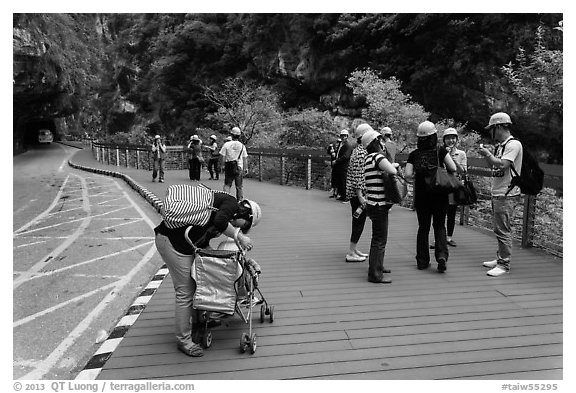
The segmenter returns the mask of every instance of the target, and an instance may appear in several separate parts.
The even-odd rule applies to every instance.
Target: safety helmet
[[[429,121],[425,121],[421,123],[420,123],[417,130],[417,136],[419,137],[423,137],[431,135],[436,133],[437,131],[436,127],[435,127],[434,123],[433,123]]]
[[[511,119],[509,115],[503,112],[499,112],[492,115],[489,120],[489,124],[485,127],[485,129],[489,129],[491,127],[495,125],[504,124],[512,124]]]
[[[195,141],[199,141],[201,139],[197,136],[199,135],[197,135],[196,134],[192,136],[191,139],[191,140]]]
[[[246,199],[241,202],[245,206],[250,208],[251,209],[251,213],[249,217],[249,218],[251,222],[251,227],[252,227],[256,226],[261,219],[262,213],[260,206],[255,202],[251,200]]]
[[[241,135],[241,131],[239,127],[233,127],[231,131],[232,136],[233,135],[237,135],[237,136]]]
[[[230,136],[228,136],[224,139],[227,141],[232,141],[232,137]]]
[[[365,132],[361,139],[362,147],[367,148],[373,140],[381,136],[380,133],[372,129]]]
[[[214,140],[217,140],[217,137],[215,135],[211,135],[210,138]]]
[[[349,134],[348,130],[344,129],[342,130],[341,130],[340,134],[341,136],[344,135],[348,136]]]
[[[390,127],[383,127],[381,131],[382,135],[391,135],[392,133],[392,131]]]
[[[161,139],[160,135],[155,135],[154,139]]]
[[[355,135],[356,139],[360,138],[368,131],[373,130],[373,129],[370,125],[366,123],[361,123],[363,124],[358,125],[355,131]]]
[[[449,135],[453,135],[457,137],[458,139],[458,134],[456,129],[451,127],[446,129],[445,129],[443,133],[443,138]]]

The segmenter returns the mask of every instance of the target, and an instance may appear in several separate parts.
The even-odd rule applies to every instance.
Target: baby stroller
[[[215,320],[238,314],[244,323],[248,323],[248,333],[243,332],[240,339],[240,350],[243,354],[249,347],[251,355],[255,353],[257,348],[257,337],[252,328],[252,320],[253,308],[260,304],[260,322],[263,323],[268,315],[271,324],[274,320],[274,306],[269,305],[258,286],[258,279],[261,272],[258,264],[252,259],[246,257],[246,252],[238,245],[232,250],[224,250],[200,249],[191,244],[195,249],[195,256],[191,271],[191,275],[197,284],[192,305],[197,313],[196,323],[193,330],[194,341],[201,343],[204,348],[209,348],[212,343],[212,333],[210,329],[214,324]],[[189,241],[188,232],[184,237]]]

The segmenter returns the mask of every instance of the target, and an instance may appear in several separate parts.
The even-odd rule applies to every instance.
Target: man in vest
[[[164,164],[166,152],[166,146],[162,141],[160,135],[156,135],[151,149],[153,157],[154,162],[153,166],[152,181],[154,182],[157,176],[158,176],[160,184],[164,182]]]

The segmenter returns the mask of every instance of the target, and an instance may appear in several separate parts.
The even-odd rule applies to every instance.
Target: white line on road
[[[100,232],[102,232],[106,231],[110,229],[116,228],[121,226],[133,224],[144,220],[143,218],[140,218],[136,219],[132,219],[128,222],[121,223],[116,225],[110,226],[100,229]]]
[[[15,248],[19,248],[26,247],[37,244],[46,243],[47,241],[48,240],[44,240],[42,241],[38,241],[30,243],[28,243],[16,246]]]

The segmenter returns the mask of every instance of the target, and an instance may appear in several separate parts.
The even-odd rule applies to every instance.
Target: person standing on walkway
[[[456,166],[445,146],[438,147],[437,129],[431,121],[425,121],[419,124],[417,131],[417,149],[409,154],[405,170],[405,177],[410,180],[414,179],[414,203],[417,215],[418,225],[416,248],[416,256],[417,266],[419,270],[427,269],[430,265],[429,242],[429,235],[431,223],[433,227],[435,240],[434,252],[437,263],[437,270],[442,273],[446,271],[449,254],[446,235],[446,218],[448,203],[448,194],[439,194],[428,192],[426,185],[427,181],[437,168],[439,164],[444,167],[450,172],[456,172]]]
[[[387,157],[387,159],[391,162],[395,162],[395,159],[397,151],[397,146],[395,142],[391,139],[392,133],[392,131],[390,127],[384,127],[381,131],[386,149]]]
[[[340,132],[340,137],[341,141],[336,150],[336,159],[332,170],[336,183],[337,192],[339,196],[336,200],[342,201],[346,201],[346,175],[352,150],[352,146],[348,140],[349,135],[348,130],[344,129]]]
[[[374,283],[388,284],[392,281],[384,276],[385,273],[390,273],[390,269],[385,269],[384,264],[385,251],[388,237],[388,215],[392,204],[386,200],[383,177],[384,173],[396,175],[398,164],[391,164],[385,156],[384,145],[381,134],[370,127],[364,133],[361,139],[361,143],[367,152],[365,159],[365,171],[364,171],[366,191],[366,213],[372,222],[372,235],[369,254],[368,281]]]
[[[521,203],[520,189],[514,186],[507,195],[508,187],[511,182],[511,166],[520,174],[522,169],[523,147],[519,141],[511,136],[510,130],[511,120],[509,115],[503,112],[492,114],[486,127],[490,133],[491,138],[497,143],[494,154],[482,145],[480,145],[479,153],[484,157],[486,161],[492,168],[492,184],[491,188],[493,223],[494,232],[498,242],[498,248],[496,254],[496,259],[483,262],[483,266],[491,269],[486,274],[495,277],[509,273],[512,253],[512,222],[515,208]]]
[[[443,141],[444,145],[448,151],[456,166],[458,175],[461,177],[465,175],[467,170],[467,157],[465,152],[457,148],[458,136],[457,130],[450,127],[445,130],[443,134]],[[454,193],[448,194],[447,220],[446,224],[447,228],[447,243],[449,246],[456,247],[456,244],[452,237],[453,237],[455,226],[455,219],[458,206],[455,200]]]
[[[220,156],[217,141],[217,137],[214,135],[210,135],[210,143],[208,147],[209,153],[208,170],[210,174],[210,180],[219,180],[220,167],[219,164],[220,160]]]
[[[158,176],[160,183],[164,182],[164,164],[166,153],[166,147],[161,138],[160,135],[155,135],[154,141],[151,148],[153,159],[153,166],[152,181],[154,182]]]
[[[365,132],[372,128],[366,123],[358,125],[356,129],[354,135],[357,141],[357,145],[352,151],[346,179],[346,198],[350,203],[352,215],[352,228],[349,247],[345,260],[347,262],[361,262],[365,261],[368,254],[362,252],[357,249],[357,244],[363,232],[366,219],[366,191],[364,175],[365,159],[367,154],[366,149],[362,146],[361,139]]]
[[[334,165],[336,158],[336,148],[334,143],[330,143],[327,148],[327,153],[330,157],[331,179],[331,191],[330,189],[331,194],[328,198],[338,198],[337,181],[335,175],[334,169]],[[340,143],[340,139],[337,140],[337,144],[336,146]]]
[[[188,146],[188,154],[189,172],[189,176],[190,180],[200,181],[201,171],[201,167],[204,160],[202,155],[200,139],[196,134],[191,137]]]
[[[246,148],[239,140],[242,131],[237,127],[231,129],[231,141],[225,143],[222,147],[219,153],[223,158],[224,164],[224,171],[225,177],[223,190],[226,192],[230,192],[233,181],[236,188],[236,196],[238,200],[243,200],[243,178],[248,172],[248,156]]]
[[[196,288],[196,283],[191,277],[191,271],[195,250],[188,242],[192,242],[197,248],[210,248],[210,240],[222,234],[237,240],[244,249],[248,250],[252,249],[252,241],[246,234],[252,227],[256,226],[261,217],[261,210],[258,204],[253,201],[245,200],[239,202],[232,196],[224,192],[212,190],[202,186],[173,185],[168,188],[161,212],[163,220],[154,230],[156,247],[167,267],[171,276],[175,292],[175,331],[178,349],[187,355],[195,357],[203,356],[202,346],[193,341],[193,333],[198,330],[196,313],[193,309],[193,298]],[[194,207],[193,211],[186,211],[183,201],[189,201]],[[181,207],[167,212],[164,207],[175,203]],[[186,230],[190,227],[186,241]],[[193,201],[202,201],[199,205]]]

